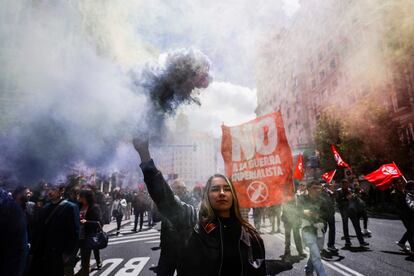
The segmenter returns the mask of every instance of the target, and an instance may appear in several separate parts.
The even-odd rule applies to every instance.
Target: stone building
[[[308,0],[300,2],[300,7],[287,24],[283,26],[275,26],[274,30],[259,44],[256,71],[258,104],[256,111],[258,116],[279,109],[282,113],[289,142],[294,153],[313,148],[315,128],[318,120],[325,111],[330,110],[337,112],[349,112],[362,100],[374,96],[386,108],[391,112],[393,120],[400,126],[400,138],[409,144],[414,142],[413,126],[414,122],[414,58],[405,66],[396,65],[387,48],[389,27],[386,16],[392,5],[392,1],[377,1]]]
[[[204,184],[210,176],[220,171],[220,152],[219,141],[208,133],[200,132],[189,129],[187,116],[180,114],[175,122],[176,126],[174,131],[167,135],[167,139],[162,144],[154,145],[154,158],[160,169],[169,180],[177,178],[185,182],[188,188],[200,183]]]

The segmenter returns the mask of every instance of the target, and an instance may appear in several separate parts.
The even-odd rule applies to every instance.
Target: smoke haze
[[[206,87],[213,76],[215,80],[229,82],[227,87],[240,87],[244,91],[250,91],[254,98],[254,75],[252,71],[255,54],[254,39],[275,23],[285,21],[285,10],[294,11],[296,5],[284,4],[290,1],[260,1],[255,4],[256,12],[252,14],[252,4],[248,0],[217,3],[202,1],[112,1],[90,0],[57,1],[47,0],[32,1],[14,0],[2,0],[0,12],[0,91],[1,95],[0,146],[0,170],[3,175],[7,171],[18,180],[32,183],[42,177],[51,180],[65,172],[71,164],[82,161],[88,166],[104,167],[138,161],[133,152],[128,157],[125,149],[134,134],[153,128],[163,126],[164,113],[159,116],[149,110],[162,110],[169,114],[182,103],[196,103],[199,92]],[[185,91],[185,97],[171,97],[172,101],[157,102],[150,91],[161,91],[153,83],[148,87],[152,80],[158,79],[174,56],[180,56],[202,66],[190,67],[190,72],[200,72],[194,81],[185,83],[185,88],[172,91]],[[145,82],[135,76],[141,76],[146,72],[149,77]],[[215,129],[210,119],[206,124]],[[252,108],[248,113],[255,116]],[[201,95],[210,91],[208,87]],[[238,110],[230,109],[235,115]],[[230,113],[221,113],[224,117]]]

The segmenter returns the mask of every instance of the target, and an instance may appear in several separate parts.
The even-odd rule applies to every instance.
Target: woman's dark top
[[[219,218],[222,233],[223,241],[223,264],[221,272],[221,276],[230,275],[241,275],[241,256],[239,250],[239,245],[241,230],[241,225],[237,220],[232,217],[228,218]]]
[[[84,226],[84,232],[85,238],[96,233],[99,228],[99,224],[101,224],[102,217],[101,212],[99,205],[95,204],[94,205],[89,207],[85,215],[85,219],[88,221],[84,224],[80,224]]]
[[[156,168],[152,160],[141,165],[148,191],[161,214],[167,218],[175,227],[180,243],[176,245],[179,253],[178,259],[177,270],[177,276],[222,276],[226,275],[257,276],[262,276],[266,275],[265,258],[265,252],[264,245],[262,240],[255,230],[245,226],[241,226],[236,219],[223,220],[223,223],[216,218],[212,220],[199,219],[196,211],[194,207],[177,199],[159,171]]]

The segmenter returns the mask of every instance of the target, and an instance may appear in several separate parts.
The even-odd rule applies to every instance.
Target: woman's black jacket
[[[84,226],[85,226],[85,237],[95,234],[99,228],[102,223],[102,214],[99,205],[95,204],[94,205],[89,207],[85,215],[86,222]]]
[[[222,258],[223,252],[221,238],[220,226],[218,220],[208,221],[198,220],[196,211],[193,206],[183,203],[177,199],[163,177],[160,171],[155,167],[154,163],[151,159],[149,162],[143,163],[141,165],[148,191],[161,214],[169,219],[173,224],[178,233],[180,244],[177,244],[179,255],[179,259],[177,267],[178,276],[207,276],[214,275],[221,276]],[[241,276],[259,276],[266,275],[265,258],[265,251],[263,242],[259,235],[246,227],[241,227],[241,234],[239,242],[239,251],[242,265],[241,272]]]

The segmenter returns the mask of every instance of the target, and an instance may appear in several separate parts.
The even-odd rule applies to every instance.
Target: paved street
[[[399,220],[378,219],[370,218],[369,223],[369,228],[372,232],[372,237],[366,239],[370,244],[369,249],[363,250],[357,247],[358,243],[354,235],[352,241],[354,247],[349,250],[343,250],[344,241],[340,239],[342,235],[342,226],[338,213],[336,217],[337,233],[336,246],[341,249],[337,256],[325,256],[324,262],[328,275],[343,275],[347,276],[354,275],[358,276],[365,275],[414,275],[414,260],[400,251],[394,242],[400,238],[403,233],[403,226]],[[159,225],[152,229],[144,228],[142,232],[135,233],[131,232],[132,226],[130,221],[124,221],[121,233],[118,237],[111,236],[108,248],[101,251],[104,267],[99,271],[92,271],[91,276],[131,275],[150,276],[155,274],[148,269],[157,264],[159,253],[158,247],[160,234],[158,230]],[[262,230],[265,243],[269,270],[280,275],[304,275],[303,270],[307,259],[301,260],[293,258],[291,267],[280,259],[284,249],[284,234],[270,234],[270,224],[267,220]],[[114,221],[107,229],[115,228]],[[292,245],[292,255],[297,254],[295,249]],[[354,234],[352,226],[349,234]]]

